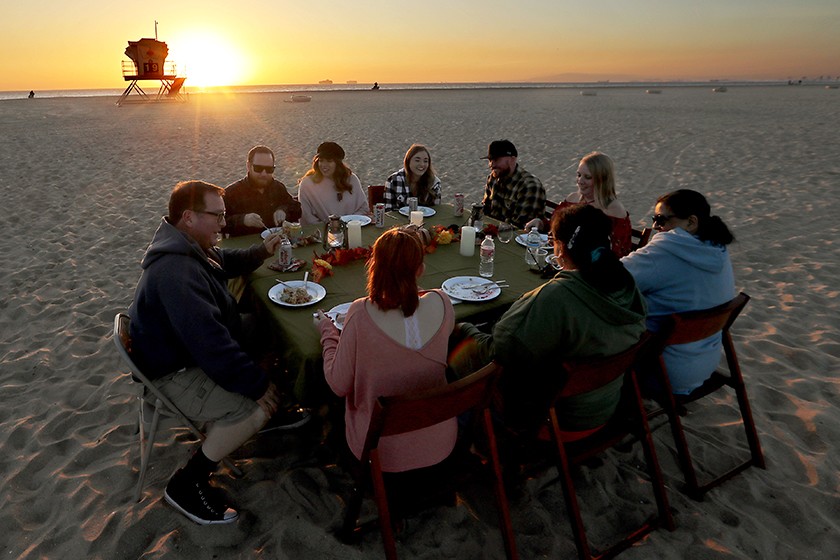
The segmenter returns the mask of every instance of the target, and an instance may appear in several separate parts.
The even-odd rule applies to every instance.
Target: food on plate
[[[281,295],[281,301],[295,305],[303,304],[312,301],[313,297],[304,287],[297,287],[291,288],[285,287]]]

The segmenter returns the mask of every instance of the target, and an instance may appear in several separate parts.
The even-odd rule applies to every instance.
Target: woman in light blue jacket
[[[621,259],[634,278],[646,300],[648,308],[647,324],[650,331],[657,331],[664,317],[672,313],[706,309],[726,303],[735,296],[734,277],[727,247],[735,238],[720,217],[710,215],[710,206],[703,195],[693,190],[682,189],[661,196],[657,201],[653,218],[654,227],[658,232],[646,246]],[[668,346],[663,353],[674,394],[687,394],[704,383],[716,369],[721,357],[721,334],[717,333],[709,338],[692,343]]]

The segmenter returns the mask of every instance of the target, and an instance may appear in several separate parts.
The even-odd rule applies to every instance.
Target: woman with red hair
[[[439,290],[419,291],[417,281],[424,271],[424,246],[416,230],[393,227],[375,241],[367,266],[368,278],[367,286],[368,296],[353,301],[347,313],[341,332],[322,311],[318,311],[318,327],[321,333],[325,379],[335,394],[345,398],[346,442],[354,456],[360,458],[374,403],[378,397],[400,395],[445,385],[448,341],[454,325],[454,312],[450,299]],[[455,418],[423,430],[382,438],[379,447],[383,472],[392,473],[420,469],[438,464],[449,456],[455,445],[457,430]]]

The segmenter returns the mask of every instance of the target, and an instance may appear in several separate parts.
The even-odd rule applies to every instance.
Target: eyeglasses
[[[200,213],[215,216],[217,220],[220,225],[224,223],[225,221],[226,213],[225,211],[217,212],[203,211],[198,212]]]
[[[675,215],[654,214],[652,218],[653,224],[657,226],[663,226],[671,219],[675,217]]]
[[[275,170],[275,166],[269,166],[252,164],[251,168],[256,174],[262,173],[266,173],[273,174],[274,170]]]

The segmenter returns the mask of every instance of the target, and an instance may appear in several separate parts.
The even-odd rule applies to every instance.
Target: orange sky
[[[154,20],[159,20],[158,36],[170,46],[170,58],[188,73],[187,85],[268,84],[315,83],[323,79],[368,83],[563,80],[781,79],[840,75],[840,3],[836,0],[803,0],[795,4],[786,0],[708,0],[701,2],[674,0],[601,0],[597,5],[579,0],[523,0],[513,3],[496,0],[425,0],[421,3],[385,0],[326,1],[252,0],[246,3],[187,0],[177,2],[150,0],[130,9],[124,4],[102,0],[61,3],[45,0],[27,0],[3,8],[0,69],[0,90],[100,88],[123,88],[120,67],[127,41],[154,36]]]

